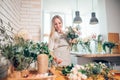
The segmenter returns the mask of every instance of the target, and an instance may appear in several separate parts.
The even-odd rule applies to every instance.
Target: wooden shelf
[[[76,56],[79,57],[94,58],[95,58],[99,57],[97,58],[101,57],[120,57],[120,54],[106,54],[108,53],[104,54],[106,53],[102,54],[91,54],[93,53],[89,54],[91,53],[87,54],[81,54],[77,52],[71,52],[71,54]]]
[[[92,58],[93,56],[93,58],[96,57],[120,57],[120,54],[84,54],[86,55],[82,55],[82,57],[88,57]],[[78,55],[77,55],[75,56],[80,56]]]

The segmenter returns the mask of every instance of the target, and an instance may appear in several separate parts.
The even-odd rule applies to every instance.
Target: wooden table
[[[51,71],[53,73],[53,75],[45,77],[44,78],[42,77],[42,78],[41,77],[36,77],[36,74],[33,75],[29,75],[29,77],[26,78],[23,78],[19,76],[19,72],[16,72],[3,79],[2,80],[70,80],[61,73],[61,71],[58,70],[51,69]],[[116,74],[114,75],[114,78],[115,78],[114,80],[120,80],[120,73],[117,73],[117,71],[113,71],[116,72]],[[92,79],[87,79],[87,80],[92,80]],[[98,79],[98,80],[103,80],[103,79]],[[16,74],[16,76],[14,74]],[[1,80],[1,79],[0,80]]]

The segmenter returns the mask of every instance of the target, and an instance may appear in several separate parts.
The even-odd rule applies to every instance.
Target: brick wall
[[[41,20],[41,0],[22,0],[21,4],[22,2],[21,10],[20,15],[21,13],[21,27],[22,27],[28,31],[32,37],[33,40],[38,41],[40,40],[40,34]]]
[[[15,33],[16,32],[18,31],[20,27],[20,22],[19,24],[20,20],[20,10],[21,4],[21,0],[0,0],[0,19],[4,20],[3,21],[3,23],[6,27],[8,25],[8,21],[14,29]]]
[[[35,41],[39,41],[40,39],[40,35],[41,19],[41,0],[0,0],[0,19],[2,19],[3,20],[5,25],[9,24],[7,23],[9,22],[14,29],[16,33],[17,32],[22,29],[23,29],[27,30],[32,37],[33,40]]]

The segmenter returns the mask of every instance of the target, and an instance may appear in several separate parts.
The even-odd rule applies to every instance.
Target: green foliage
[[[67,39],[71,40],[69,39],[74,39],[79,37],[77,33],[73,31],[72,27],[70,27],[72,26],[68,27],[67,38]]]
[[[111,42],[104,42],[103,45],[103,49],[106,53],[106,47],[108,47],[111,53],[111,49],[115,47],[117,45],[115,43]]]
[[[100,62],[98,63],[94,63],[96,62],[92,63],[86,64],[84,66],[86,70],[87,75],[86,73],[87,76],[95,75],[99,75],[100,74],[104,76],[108,75],[108,73],[110,70],[105,64]]]
[[[37,60],[37,55],[40,54],[47,54],[49,56],[49,60],[52,60],[53,59],[51,55],[50,56],[50,51],[49,51],[47,43],[41,42],[37,43],[29,40],[24,40],[22,37],[16,36],[15,35],[13,32],[13,28],[11,26],[9,22],[7,26],[2,25],[4,24],[3,23],[2,19],[0,19],[0,48],[1,54],[5,57],[10,60],[10,61],[14,66],[16,69],[17,70],[21,70],[29,67],[29,65],[33,62]]]
[[[37,55],[40,54],[47,54],[49,56],[49,60],[52,60],[52,58],[50,54],[50,52],[48,48],[47,43],[42,42],[38,43],[36,43],[32,41],[28,40],[24,40],[23,38],[18,37],[16,38],[15,39],[14,43],[12,43],[8,45],[3,46],[1,50],[3,56],[4,56],[8,59],[9,59],[16,69],[16,70],[20,70],[28,68],[31,63],[37,60]]]
[[[75,66],[72,64],[67,66],[62,70],[62,74],[66,76],[67,74],[71,73],[71,69]]]
[[[97,41],[100,42],[102,41],[103,37],[103,36],[99,34],[98,37]]]
[[[79,40],[78,39],[78,44],[80,44],[84,50],[86,50],[91,53],[92,51],[90,47],[90,40],[86,41],[86,42]]]
[[[108,68],[105,64],[100,62],[98,63],[93,62],[91,63],[90,63],[82,65],[73,65],[73,64],[66,67],[62,70],[63,75],[65,75],[65,76],[69,74],[75,75],[80,72],[80,74],[84,74],[88,77],[95,75],[94,76],[100,75],[104,75],[102,76],[108,77],[108,74],[110,70],[110,68]],[[77,71],[76,72],[76,70],[77,70]]]

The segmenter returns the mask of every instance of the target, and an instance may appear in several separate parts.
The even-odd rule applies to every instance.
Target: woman
[[[51,52],[53,57],[54,57],[55,62],[61,66],[66,66],[71,64],[70,51],[69,44],[66,38],[66,36],[62,30],[62,26],[63,24],[62,19],[59,15],[55,15],[52,19],[51,30],[49,40],[49,48]]]

